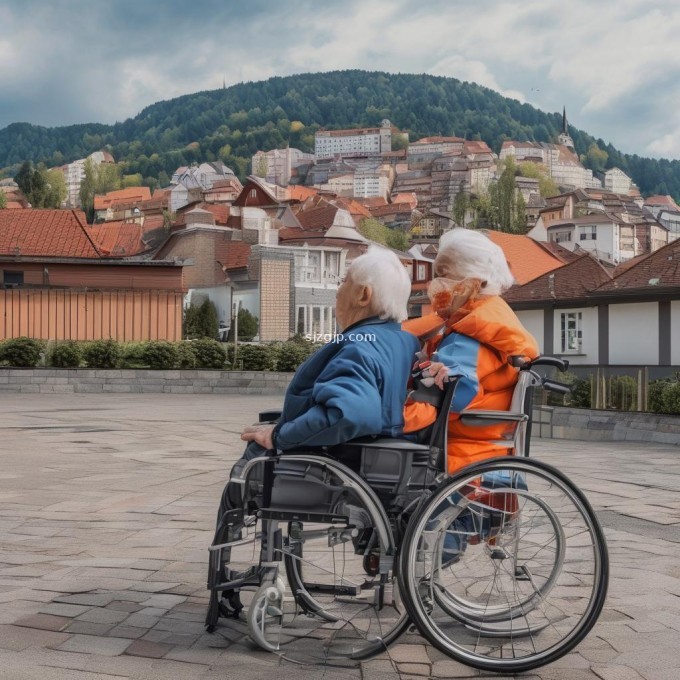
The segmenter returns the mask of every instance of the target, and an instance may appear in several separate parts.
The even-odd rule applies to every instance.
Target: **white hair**
[[[382,319],[388,319],[398,322],[405,320],[408,316],[407,307],[411,291],[411,282],[406,269],[394,252],[379,246],[370,246],[367,252],[355,259],[348,268],[347,274],[351,276],[353,282],[359,285],[370,287],[372,291],[372,307],[375,313]]]
[[[441,235],[439,250],[435,263],[435,271],[437,275],[456,280],[471,278],[478,279],[486,283],[480,291],[480,295],[490,296],[501,294],[513,285],[514,279],[502,249],[482,233],[464,228],[455,228]]]

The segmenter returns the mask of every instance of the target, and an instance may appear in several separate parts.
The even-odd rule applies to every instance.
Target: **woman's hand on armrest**
[[[440,389],[444,390],[444,383],[448,380],[449,372],[445,364],[438,362],[431,362],[430,366],[426,370],[427,374],[434,379],[434,382]]]
[[[266,449],[273,449],[273,433],[276,426],[272,424],[265,425],[261,425],[249,426],[244,429],[241,435],[241,439],[244,441],[254,441],[258,444]]]

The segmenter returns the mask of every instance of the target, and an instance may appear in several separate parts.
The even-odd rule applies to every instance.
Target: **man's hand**
[[[423,375],[426,373],[430,377],[434,379],[434,383],[441,389],[444,390],[444,384],[447,380],[449,376],[448,369],[442,362],[431,362],[430,366],[426,370]]]
[[[275,425],[271,425],[258,425],[245,427],[241,435],[241,439],[244,441],[254,441],[265,449],[273,449],[274,447],[272,437]]]

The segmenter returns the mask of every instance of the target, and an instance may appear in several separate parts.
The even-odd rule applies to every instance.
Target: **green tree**
[[[121,184],[121,188],[134,187],[138,187],[142,185],[143,178],[140,172],[133,174],[127,174],[122,176]]]
[[[461,226],[465,226],[465,223],[467,212],[470,206],[470,197],[468,193],[464,191],[462,183],[454,199],[453,210],[453,218],[457,225]]]
[[[45,178],[48,189],[46,195],[44,203],[44,207],[49,208],[59,208],[66,199],[68,194],[64,174],[57,168],[45,171]]]
[[[559,195],[559,189],[554,181],[549,175],[547,168],[541,164],[525,161],[518,164],[519,174],[524,177],[538,179],[539,181],[539,193],[543,198]]]
[[[383,245],[387,245],[387,229],[384,224],[374,218],[365,218],[360,221],[358,230],[362,235],[371,241]]]
[[[387,233],[386,242],[389,247],[404,252],[408,250],[410,244],[407,234],[401,229],[396,228],[394,229],[387,229]]]
[[[258,334],[258,317],[254,316],[250,311],[244,308],[240,308],[238,314],[238,339],[244,341],[250,341]],[[233,341],[234,337],[234,326],[232,325],[229,333],[228,340]]]
[[[597,143],[593,142],[589,146],[586,154],[581,156],[581,160],[586,167],[594,171],[602,171],[605,169],[609,156],[607,152],[599,147]]]
[[[263,154],[259,156],[256,164],[255,173],[258,177],[263,178],[267,178],[268,168],[268,159],[266,155]]]
[[[5,209],[7,206],[7,200],[6,195],[4,191],[0,190],[0,209]]]
[[[116,164],[106,163],[97,164],[90,158],[86,158],[84,166],[84,177],[81,184],[80,191],[81,206],[88,216],[88,220],[92,220],[93,214],[94,196],[98,194],[103,194],[120,188],[120,168]]]

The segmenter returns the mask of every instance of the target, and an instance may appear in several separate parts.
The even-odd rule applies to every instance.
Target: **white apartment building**
[[[265,152],[260,150],[252,157],[251,166],[251,174],[261,177],[270,183],[285,186],[289,185],[293,170],[302,165],[312,163],[314,159],[314,154],[305,153],[298,149],[289,147],[284,149],[275,149]]]
[[[628,175],[618,168],[615,167],[608,170],[604,173],[604,181],[603,185],[605,189],[614,193],[628,195],[632,185],[632,180]]]
[[[604,213],[590,215],[570,220],[562,220],[551,223],[547,228],[547,241],[558,243],[570,251],[584,250],[589,252],[599,259],[615,265],[632,258],[639,254],[640,247],[637,240],[635,225],[621,222]]]
[[[113,163],[115,162],[111,154],[105,151],[96,151],[91,154],[85,159],[79,159],[59,168],[63,171],[67,192],[67,196],[62,206],[68,208],[77,208],[81,207],[80,194],[80,190],[82,182],[85,176],[85,163],[88,159],[96,165],[103,163]]]
[[[381,128],[372,128],[341,130],[319,131],[315,133],[315,159],[330,158],[335,156],[370,155],[383,153],[391,151],[392,126],[389,120],[383,120]]]

